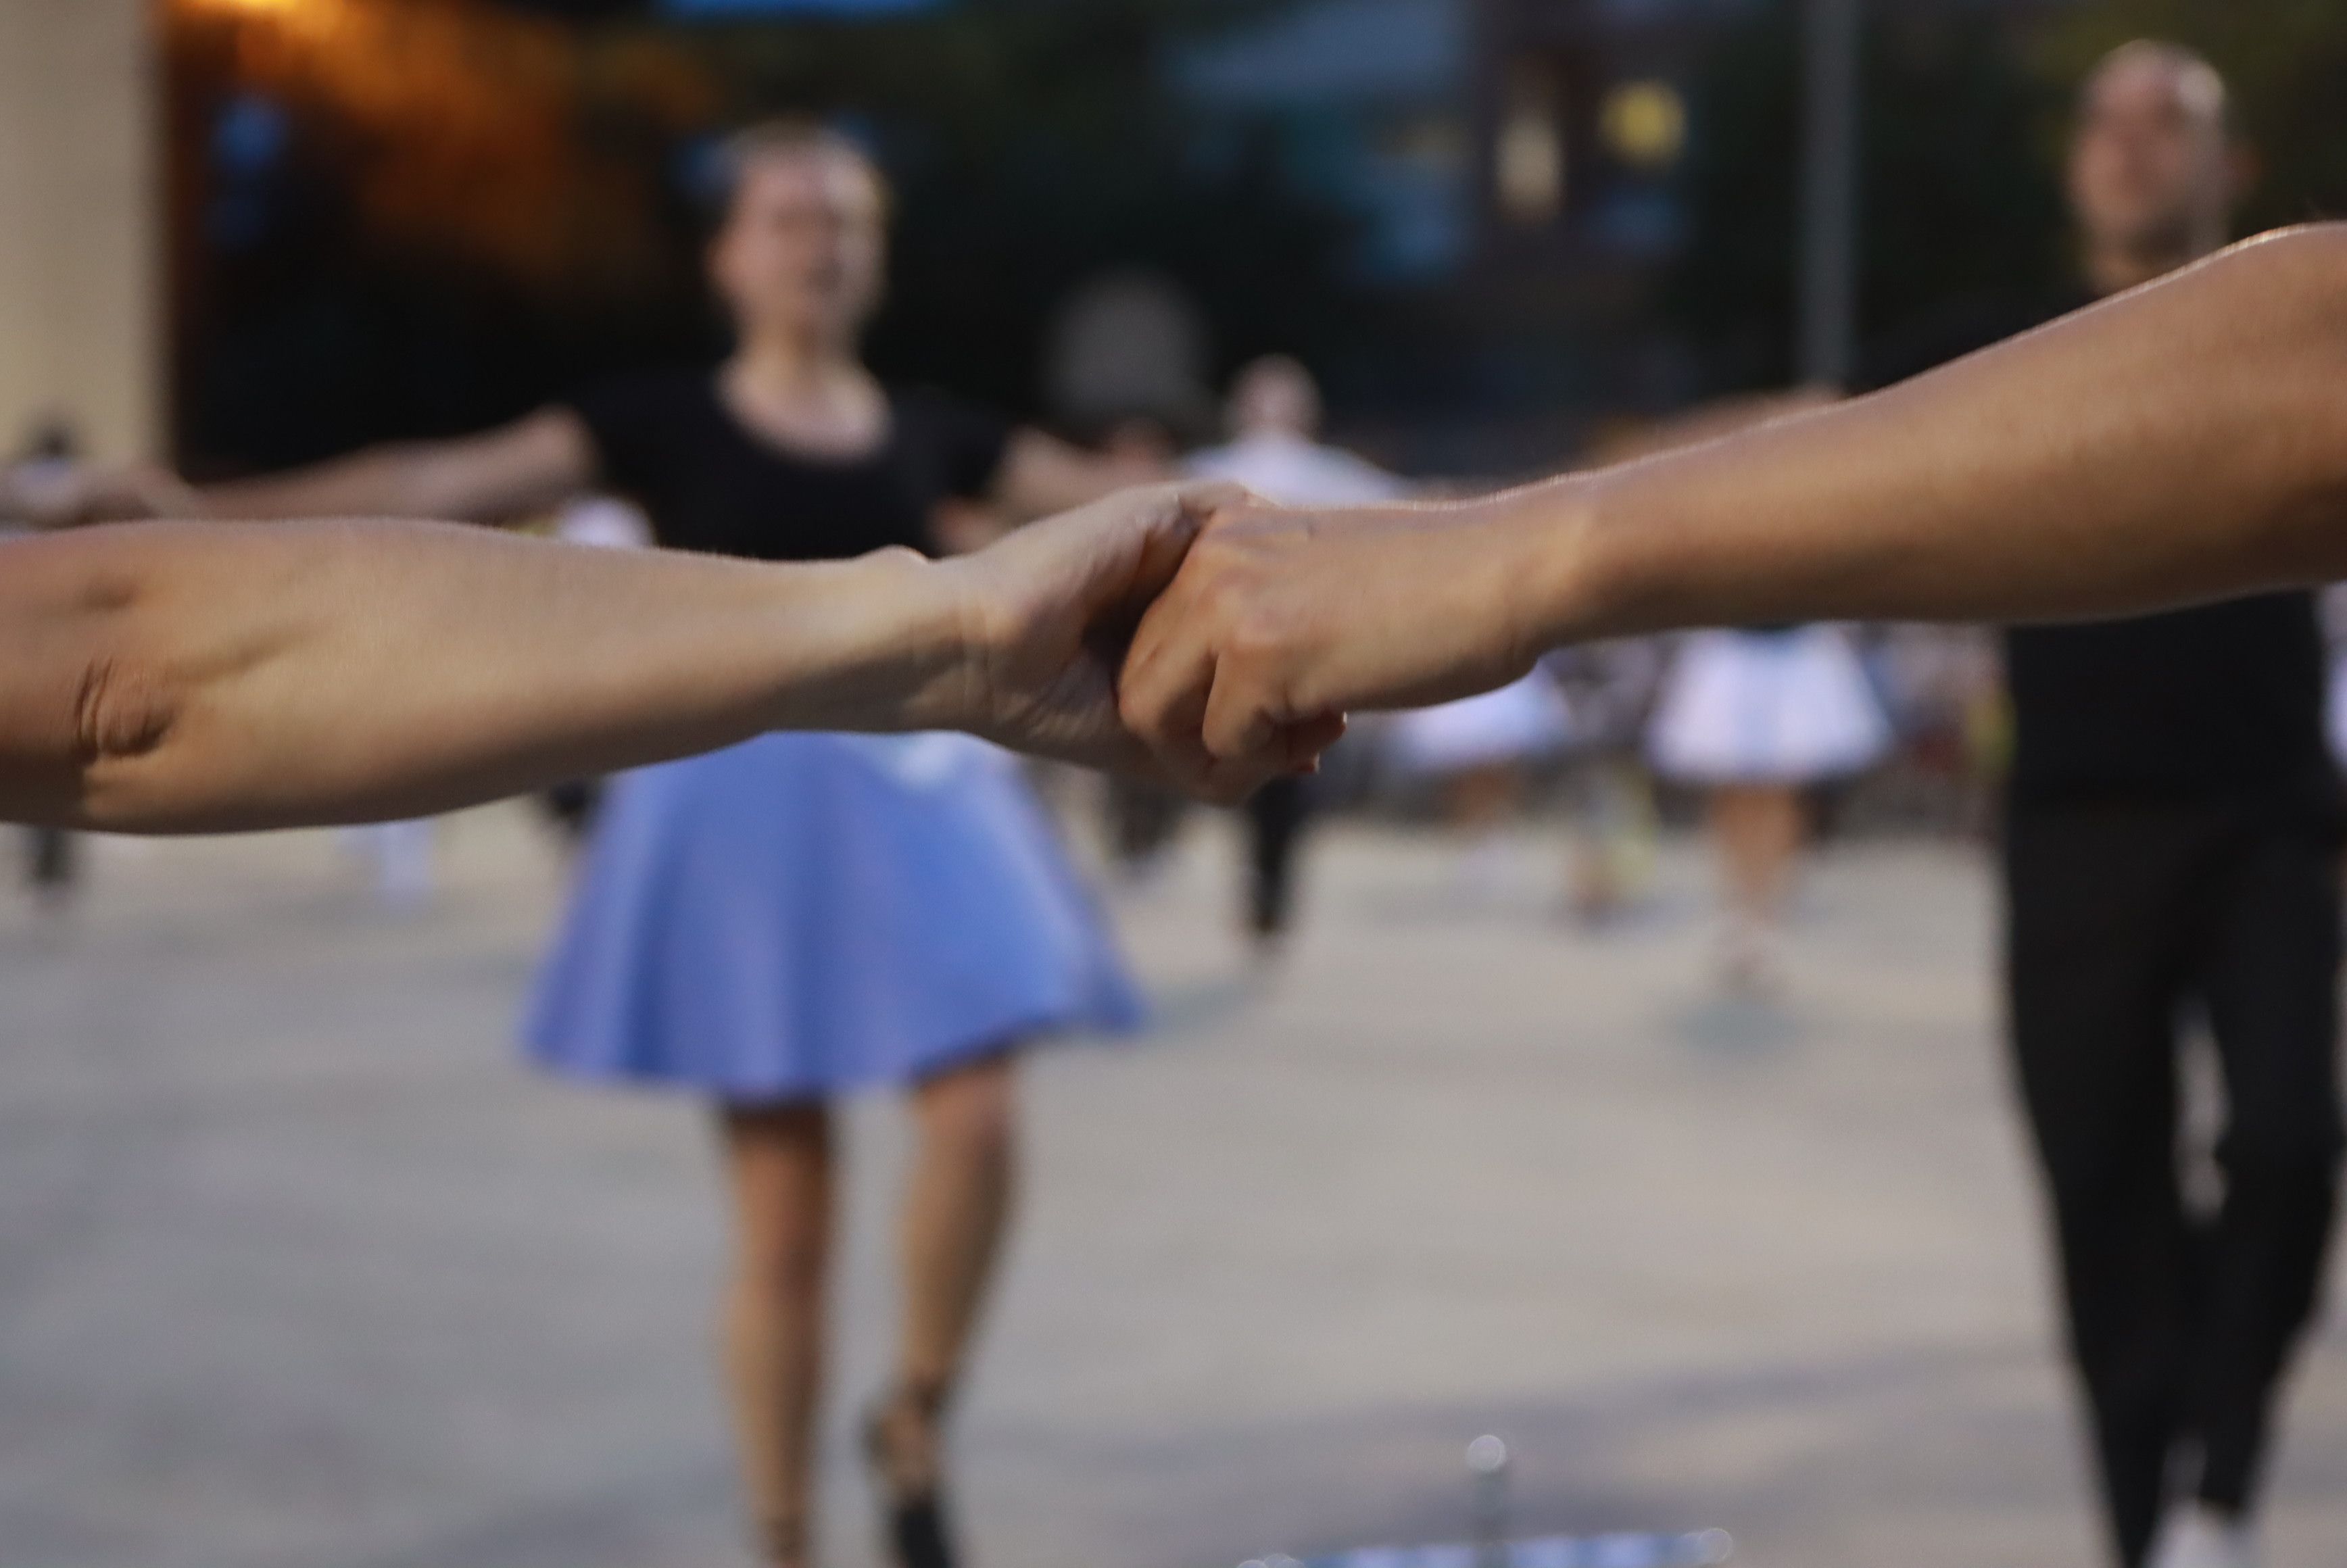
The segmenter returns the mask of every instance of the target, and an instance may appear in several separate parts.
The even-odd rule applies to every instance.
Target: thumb
[[[1197,485],[1162,489],[1134,519],[1120,568],[1112,581],[1101,583],[1102,600],[1095,606],[1095,618],[1104,640],[1121,649],[1129,641],[1142,616],[1173,581],[1215,507],[1227,504],[1236,487],[1225,485]]]

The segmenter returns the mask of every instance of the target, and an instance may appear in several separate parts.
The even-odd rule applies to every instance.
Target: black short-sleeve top
[[[601,482],[641,504],[664,548],[772,561],[838,560],[894,544],[932,552],[932,518],[938,505],[951,498],[980,499],[993,486],[1010,433],[1003,422],[937,394],[891,391],[889,434],[870,454],[844,459],[794,452],[746,427],[724,405],[714,372],[699,370],[630,376],[604,383],[564,402],[586,425],[596,452]]]
[[[2323,735],[2324,659],[2313,598],[2306,592],[2276,592],[2150,615],[2084,623],[2015,626],[2004,632],[2006,674],[2015,723],[2011,792],[2023,803],[2129,798],[2204,798],[2248,792],[2300,791],[2327,803],[2334,784]],[[2036,298],[1973,300],[1950,306],[1876,347],[1860,387],[1888,385],[2092,303],[2088,292],[2073,287]]]

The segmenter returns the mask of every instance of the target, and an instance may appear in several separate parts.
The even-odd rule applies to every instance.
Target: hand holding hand
[[[1175,574],[1214,508],[1244,499],[1244,492],[1225,484],[1157,485],[1121,492],[1089,506],[1025,527],[987,548],[935,566],[954,584],[969,663],[953,723],[1018,750],[1126,771],[1162,772],[1151,751],[1125,727],[1118,710],[1117,678],[1136,624]],[[1292,736],[1293,749],[1266,746],[1225,767],[1214,780],[1177,780],[1232,799],[1275,775],[1308,764],[1335,734],[1327,723]]]
[[[1222,795],[1265,774],[1267,756],[1292,756],[1303,742],[1328,735],[1348,710],[1413,706],[1489,691],[1525,673],[1540,651],[1534,562],[1526,559],[1526,538],[1499,502],[1287,512],[1250,500],[1220,510],[1195,543],[1172,584],[1143,617],[1122,675],[1121,707],[1125,721],[1185,787]]]

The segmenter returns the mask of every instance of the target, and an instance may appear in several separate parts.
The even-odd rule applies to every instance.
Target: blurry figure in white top
[[[1361,505],[1398,499],[1407,493],[1405,482],[1356,455],[1317,441],[1324,412],[1320,392],[1310,372],[1292,356],[1272,355],[1251,362],[1234,379],[1227,406],[1228,444],[1194,453],[1184,466],[1194,477],[1233,480],[1276,503],[1301,506]],[[1245,924],[1259,955],[1275,955],[1288,931],[1292,913],[1296,855],[1312,805],[1310,781],[1290,778],[1266,784],[1245,807],[1250,823],[1250,892]]]
[[[1352,453],[1317,441],[1324,413],[1318,386],[1307,368],[1290,355],[1269,355],[1251,362],[1235,376],[1226,410],[1229,444],[1195,452],[1184,466],[1194,477],[1232,479],[1277,504],[1301,506],[1367,505],[1402,498],[1409,488],[1400,478]]]
[[[1558,758],[1575,742],[1575,724],[1564,696],[1544,666],[1510,685],[1479,696],[1397,715],[1389,733],[1395,760],[1404,771],[1440,782],[1446,822],[1468,842],[1461,872],[1468,890],[1478,895],[1498,886],[1516,856],[1507,832],[1522,813],[1534,764]]]
[[[1478,891],[1500,880],[1512,856],[1504,833],[1521,811],[1526,792],[1529,764],[1561,753],[1572,738],[1572,725],[1563,695],[1544,670],[1536,669],[1521,681],[1488,693],[1398,715],[1388,731],[1394,757],[1403,771],[1440,781],[1448,823],[1467,835],[1470,846],[1462,866],[1469,888]]]

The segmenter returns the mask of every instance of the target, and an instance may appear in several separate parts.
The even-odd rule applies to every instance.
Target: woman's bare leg
[[[1008,1050],[922,1081],[911,1097],[918,1145],[901,1217],[900,1258],[905,1296],[895,1393],[882,1411],[889,1480],[901,1494],[934,1491],[941,1471],[941,1410],[956,1382],[991,1278],[1013,1205],[1016,1183],[1016,1055]]]
[[[1801,835],[1801,811],[1799,792],[1791,786],[1769,784],[1720,785],[1712,796],[1712,814],[1722,853],[1731,906],[1747,917],[1771,923],[1780,912]]]
[[[734,1260],[723,1307],[723,1347],[745,1485],[768,1568],[802,1568],[809,1561],[815,1418],[821,1392],[825,1298],[831,1244],[833,1195],[832,1128],[826,1107],[813,1104],[758,1109],[723,1108],[718,1114],[734,1221]]]
[[[1512,763],[1481,764],[1460,770],[1452,775],[1446,792],[1449,819],[1453,826],[1475,835],[1489,834],[1506,825],[1517,814],[1523,790],[1522,772]]]
[[[1761,983],[1767,979],[1768,938],[1779,916],[1802,834],[1801,802],[1797,789],[1775,784],[1737,784],[1715,787],[1709,801],[1710,821],[1723,866],[1729,927],[1726,966],[1729,981],[1740,985]]]

